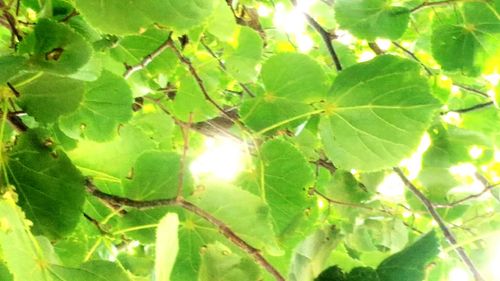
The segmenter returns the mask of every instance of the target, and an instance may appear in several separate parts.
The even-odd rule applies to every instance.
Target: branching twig
[[[86,185],[87,191],[94,196],[109,203],[136,208],[137,209],[148,209],[167,206],[175,206],[180,207],[204,219],[208,222],[217,227],[221,234],[241,249],[254,258],[255,262],[257,263],[270,273],[277,281],[285,281],[285,279],[274,266],[270,264],[260,251],[249,244],[239,236],[230,228],[226,224],[199,207],[187,201],[181,197],[166,199],[161,199],[145,201],[140,201],[122,197],[105,193],[97,189],[91,180],[87,180]]]
[[[453,112],[458,113],[463,114],[461,113],[466,113],[479,110],[485,108],[492,106],[494,104],[493,101],[489,101],[489,102],[482,103],[471,106],[466,108],[449,110],[444,112],[441,112],[441,115],[448,114],[446,113]]]
[[[429,76],[432,76],[433,74],[433,73],[430,68],[423,63],[414,53],[409,50],[398,43],[394,41],[392,41],[392,44],[399,49],[405,53],[417,62],[422,66]]]
[[[142,61],[137,64],[133,66],[127,65],[128,64],[125,65],[126,69],[126,70],[123,75],[124,78],[127,79],[135,72],[143,69],[149,64],[156,58],[164,52],[168,47],[170,40],[171,42],[171,37],[172,33],[169,33],[168,38],[155,50],[151,53],[144,57]]]
[[[83,212],[83,216],[97,228],[102,235],[110,236],[112,235],[101,226],[100,222],[88,215],[87,213]]]
[[[447,204],[436,204],[435,207],[440,208],[446,208],[453,207],[457,205],[459,205],[469,200],[481,197],[485,193],[490,191],[497,186],[500,185],[500,183],[496,183],[498,184],[488,185],[480,192],[475,194],[472,194],[463,198],[452,202]]]
[[[240,124],[240,122],[232,117],[210,96],[207,90],[203,81],[194,67],[188,58],[184,56],[176,46],[172,40],[167,40],[166,45],[172,49],[180,61],[186,66],[198,85],[200,89],[206,100],[219,110],[223,114],[236,123]]]
[[[308,14],[307,13],[303,13],[306,18],[306,19],[311,26],[316,30],[321,37],[324,42],[331,57],[335,65],[337,71],[341,71],[343,68],[339,58],[332,43],[332,39],[336,37],[335,36],[329,32],[322,26],[312,17]],[[296,0],[291,0],[292,4],[297,7],[297,3]]]
[[[430,200],[409,180],[399,168],[394,168],[394,170],[402,180],[406,186],[424,205],[434,220],[439,226],[445,237],[451,245],[455,247],[455,250],[464,263],[469,269],[473,275],[476,281],[482,281],[484,280],[472,261],[465,251],[463,247],[460,246],[455,237],[439,214]]]
[[[203,40],[200,41],[202,45],[209,53],[214,59],[216,59],[219,64],[220,68],[224,71],[227,71],[227,69],[225,65],[221,60],[210,47],[203,42]],[[247,86],[243,83],[238,81],[238,83],[243,90],[251,97],[255,97],[255,93],[254,95]]]
[[[473,88],[469,86],[457,83],[454,82],[453,85],[466,91],[468,91],[470,92],[486,98],[490,98],[490,96],[486,93],[480,90]]]

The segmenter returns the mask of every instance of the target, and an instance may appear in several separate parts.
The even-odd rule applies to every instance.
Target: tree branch
[[[473,275],[476,281],[485,281],[481,275],[470,258],[465,251],[463,247],[460,246],[452,232],[450,231],[430,200],[405,176],[401,169],[397,168],[393,169],[396,173],[402,180],[406,186],[424,205],[434,220],[439,226],[445,237],[448,241],[454,248],[456,252],[463,262],[469,269]]]
[[[202,45],[209,53],[213,58],[217,60],[221,69],[226,72],[227,70],[226,66],[210,47],[203,42],[203,40],[200,40],[200,41]],[[241,88],[251,97],[255,97],[255,93],[254,95],[250,90],[244,83],[237,81]]]
[[[337,71],[341,71],[343,68],[339,58],[332,43],[332,39],[336,37],[336,36],[327,31],[324,27],[323,27],[312,17],[308,14],[307,13],[303,13],[306,18],[306,19],[310,25],[314,28],[321,37],[324,42],[331,57],[335,65]],[[296,0],[291,0],[292,3],[296,8],[297,4]]]
[[[125,64],[126,70],[123,75],[124,78],[127,79],[135,72],[143,69],[148,65],[156,58],[160,55],[167,49],[169,45],[169,41],[171,41],[172,32],[170,32],[167,39],[156,49],[151,53],[144,57],[142,61],[137,64],[132,66]]]
[[[274,266],[270,264],[260,251],[249,244],[239,236],[230,228],[226,224],[199,207],[187,201],[181,197],[166,199],[161,199],[145,201],[140,201],[122,197],[105,193],[97,189],[90,179],[87,179],[85,184],[88,192],[94,196],[109,203],[136,208],[137,209],[149,209],[167,206],[175,206],[180,207],[202,218],[216,227],[222,235],[223,235],[230,241],[253,258],[257,264],[258,264],[271,274],[277,281],[285,281],[285,279]]]
[[[458,113],[463,114],[461,113],[466,113],[479,110],[485,108],[492,106],[494,104],[493,101],[489,101],[489,102],[482,103],[471,106],[466,108],[449,110],[445,112],[441,112],[441,115],[448,114],[446,113],[453,112]]]

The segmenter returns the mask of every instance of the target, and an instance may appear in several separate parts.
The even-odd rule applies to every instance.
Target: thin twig
[[[490,98],[490,97],[486,92],[470,87],[470,86],[457,83],[454,82],[453,85],[457,87],[470,92],[486,98]]]
[[[167,40],[166,45],[170,47],[181,62],[186,66],[198,85],[200,89],[206,100],[219,110],[223,114],[235,123],[242,125],[239,120],[235,119],[226,112],[209,94],[202,79],[188,58],[184,56],[176,46],[172,40]]]
[[[253,257],[255,261],[273,276],[276,280],[281,281],[285,281],[285,279],[277,269],[269,263],[266,259],[260,252],[260,251],[249,244],[241,238],[223,222],[219,220],[204,210],[191,203],[187,201],[183,200],[180,205],[185,209],[199,216],[217,227],[222,234],[237,246],[246,252]]]
[[[494,103],[493,101],[489,101],[489,102],[482,103],[471,106],[466,108],[458,109],[454,109],[443,112],[441,112],[441,115],[448,114],[446,113],[452,112],[459,113],[461,114],[475,111],[490,107],[494,105]]]
[[[309,15],[308,14],[304,14],[306,18],[309,23],[319,34],[324,42],[331,57],[335,65],[335,67],[337,71],[341,71],[343,68],[339,58],[332,43],[332,37],[336,37],[322,27],[316,20]]]
[[[447,204],[436,204],[435,207],[440,208],[447,208],[456,206],[461,204],[472,199],[478,198],[480,197],[487,192],[491,191],[494,188],[499,185],[500,185],[500,183],[496,183],[498,184],[489,185],[484,188],[481,192],[474,194],[472,194],[463,198],[452,202]]]
[[[380,47],[377,43],[373,42],[368,42],[368,45],[373,52],[377,55],[383,55],[385,53]]]
[[[209,46],[204,43],[203,40],[200,40],[200,41],[202,45],[209,53],[213,58],[217,60],[221,69],[226,72],[227,70],[227,69],[225,65],[222,61]],[[237,81],[241,88],[251,97],[255,97],[256,95],[250,91],[250,90],[244,83]]]
[[[450,5],[450,4],[458,2],[486,2],[483,0],[448,0],[432,2],[428,2],[428,0],[425,0],[423,3],[415,7],[410,10],[410,13],[412,13],[416,12],[425,8],[436,6]]]
[[[166,40],[156,49],[151,53],[145,56],[142,61],[135,65],[132,66],[125,64],[126,70],[123,75],[124,78],[127,79],[135,72],[143,69],[148,65],[156,58],[164,52],[168,47],[169,43],[171,40],[172,32],[170,32]]]
[[[369,211],[373,211],[383,213],[390,216],[391,217],[395,217],[395,215],[391,212],[385,209],[379,209],[370,207],[362,204],[358,204],[354,203],[335,200],[318,191],[319,190],[315,189],[312,191],[315,193],[325,200],[331,204],[349,207],[364,209]],[[420,230],[414,227],[406,222],[402,220],[401,221],[402,223],[411,230],[419,234],[423,234],[423,231]]]
[[[329,32],[322,26],[312,17],[308,14],[307,13],[303,13],[306,18],[306,19],[310,25],[314,28],[321,37],[324,42],[331,57],[335,65],[337,71],[341,71],[343,68],[339,58],[332,43],[332,39],[336,37],[335,35]],[[292,4],[297,7],[297,1],[295,0],[291,0]]]
[[[430,68],[423,63],[414,53],[409,50],[398,43],[394,41],[392,41],[392,44],[396,47],[398,48],[409,56],[417,62],[422,66],[429,76],[432,76],[433,74],[433,73]]]
[[[192,112],[191,114],[190,112],[189,119],[187,125],[188,126],[182,126],[181,128],[183,140],[183,152],[180,160],[179,167],[178,183],[177,194],[177,199],[182,199],[183,194],[184,178],[185,168],[186,164],[187,152],[189,148],[189,132],[191,127],[193,116]]]
[[[208,222],[217,227],[221,234],[241,249],[254,258],[255,262],[257,263],[267,271],[278,281],[285,281],[285,279],[277,269],[272,265],[267,260],[260,252],[260,251],[249,244],[239,236],[230,228],[226,224],[199,207],[190,202],[189,202],[182,198],[161,199],[145,201],[140,201],[109,194],[102,192],[93,184],[91,180],[87,180],[86,183],[87,191],[94,196],[108,202],[138,209],[148,209],[166,206],[178,206],[204,219]]]
[[[398,175],[402,180],[406,186],[424,205],[434,220],[439,226],[445,237],[451,245],[455,247],[456,252],[473,275],[476,281],[483,281],[483,278],[474,264],[470,258],[465,251],[463,247],[460,246],[455,237],[439,214],[430,200],[405,176],[401,169],[397,168],[393,169]]]
[[[111,236],[111,234],[102,227],[99,221],[98,221],[89,215],[87,213],[83,212],[83,216],[97,228],[102,235]]]

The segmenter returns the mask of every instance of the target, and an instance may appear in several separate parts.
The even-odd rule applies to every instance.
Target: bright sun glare
[[[198,178],[206,178],[227,181],[233,181],[239,173],[244,169],[244,161],[245,149],[244,145],[232,139],[221,137],[217,137],[215,138],[210,138],[206,139],[204,152],[194,160],[190,167],[190,169],[193,175]]]

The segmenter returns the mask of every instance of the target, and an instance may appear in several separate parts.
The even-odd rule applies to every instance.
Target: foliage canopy
[[[50,281],[54,280],[140,281],[153,280],[246,281],[270,280],[311,281],[359,281],[500,280],[500,214],[500,108],[500,0],[226,0],[0,0],[0,171],[0,281]]]

